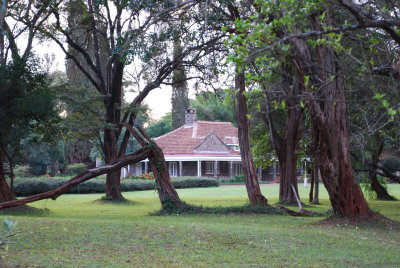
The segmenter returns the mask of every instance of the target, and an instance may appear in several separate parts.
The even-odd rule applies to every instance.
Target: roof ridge
[[[199,120],[196,122],[200,123],[204,123],[215,124],[230,124],[234,125],[230,122],[228,122],[222,121],[224,122],[216,121],[203,121]]]

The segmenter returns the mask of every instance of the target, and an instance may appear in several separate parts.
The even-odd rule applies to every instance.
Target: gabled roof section
[[[238,129],[229,122],[220,122],[196,121],[191,125],[185,125],[164,135],[154,139],[157,145],[163,150],[164,154],[172,155],[175,154],[200,154],[199,149],[204,149],[209,142],[219,144],[214,138],[210,137],[210,140],[206,142],[206,137],[214,135],[218,138],[219,142],[224,144],[225,148],[227,144],[238,144]],[[241,155],[237,152],[229,149],[223,153],[227,153],[230,155]],[[206,152],[218,152],[210,149]],[[197,148],[195,153],[195,147]]]
[[[194,147],[194,152],[202,153],[203,152],[211,152],[216,153],[214,152],[223,153],[229,153],[230,149],[227,145],[223,143],[216,134],[212,132],[204,138],[198,145]]]

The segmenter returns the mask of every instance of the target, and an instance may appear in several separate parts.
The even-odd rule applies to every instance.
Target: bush
[[[397,157],[394,156],[390,156],[383,159],[382,164],[383,166],[392,172],[400,171],[400,159]]]
[[[145,174],[136,175],[132,175],[128,178],[130,179],[135,180],[154,180],[155,178],[154,179],[154,175],[151,171],[151,173]]]
[[[78,164],[74,164],[68,165],[68,169],[67,167],[69,173],[72,174],[73,174],[77,175],[86,171],[87,171],[87,166],[83,163],[76,163]]]
[[[236,175],[236,176],[230,179],[229,182],[232,183],[240,183],[244,182],[244,176],[242,175]]]
[[[17,177],[29,177],[33,174],[31,174],[31,169],[29,165],[16,165],[13,170],[14,170],[14,175]]]
[[[68,179],[60,178],[50,178],[42,177],[40,178],[32,178],[18,179],[15,183],[15,194],[18,196],[28,196],[52,190],[60,186],[69,180]],[[182,188],[211,187],[217,187],[219,184],[217,180],[210,178],[181,177],[179,178],[173,178],[172,183],[174,187],[179,189]],[[105,179],[101,178],[97,178],[82,183],[71,189],[68,193],[78,194],[95,193],[105,193]],[[155,180],[131,180],[121,180],[121,190],[124,192],[132,191],[153,190],[155,189]]]

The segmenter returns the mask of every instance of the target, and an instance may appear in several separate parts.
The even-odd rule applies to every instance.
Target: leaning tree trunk
[[[371,188],[375,191],[378,200],[396,200],[395,198],[388,193],[386,188],[382,186],[380,182],[378,181],[376,169],[372,170],[370,169],[368,173],[368,180],[371,184]],[[375,142],[376,140],[375,149],[377,150],[373,150],[372,155],[372,162],[374,165],[378,165],[379,159],[383,151],[384,144],[383,140],[378,133],[378,134],[375,135]]]
[[[235,84],[236,92],[237,106],[235,110],[236,120],[238,127],[238,134],[240,150],[242,161],[242,170],[250,203],[253,204],[268,204],[267,199],[262,195],[257,178],[257,173],[254,164],[250,144],[249,122],[247,116],[247,110],[246,97],[244,96],[245,88],[245,77],[243,72],[235,76]]]
[[[157,190],[162,207],[162,210],[172,212],[178,210],[186,210],[186,206],[180,199],[175,189],[172,184],[167,166],[164,155],[161,149],[157,146],[140,126],[136,126],[137,132],[129,123],[121,123],[143,147],[150,147],[152,151],[152,155],[149,159],[151,168],[155,177]]]

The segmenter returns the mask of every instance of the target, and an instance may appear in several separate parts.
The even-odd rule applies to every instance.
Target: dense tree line
[[[298,197],[296,170],[300,156],[308,155],[313,163],[313,177],[317,178],[320,173],[335,213],[341,216],[368,215],[370,210],[359,185],[356,181],[358,171],[381,199],[392,199],[378,180],[377,175],[385,175],[398,182],[400,180],[379,161],[384,149],[397,145],[396,134],[399,108],[397,91],[399,79],[398,48],[400,41],[398,12],[400,7],[397,1],[365,1],[355,2],[342,0],[270,1],[203,1],[199,0],[177,1],[42,1],[35,3],[28,1],[7,1],[0,18],[2,28],[7,34],[1,37],[2,66],[11,66],[21,60],[26,66],[34,38],[46,38],[61,48],[68,59],[67,77],[75,88],[83,88],[87,94],[96,94],[98,106],[90,105],[84,109],[66,109],[70,115],[87,117],[94,113],[100,120],[90,130],[105,161],[107,176],[106,197],[114,199],[121,199],[119,163],[120,159],[139,160],[145,154],[152,159],[151,168],[157,176],[157,184],[163,208],[171,203],[180,208],[185,208],[172,186],[162,152],[150,139],[183,125],[183,113],[189,105],[188,92],[188,81],[194,79],[197,90],[206,86],[215,92],[200,93],[192,104],[206,120],[233,121],[238,126],[244,176],[250,203],[268,205],[267,198],[262,195],[258,184],[253,157],[254,151],[258,162],[276,155],[280,169],[280,201],[293,202]],[[137,121],[143,101],[151,90],[163,86],[173,86],[172,114],[144,131]],[[123,100],[123,82],[129,63],[141,68],[136,77],[140,89],[135,99],[124,107]],[[29,36],[28,45],[21,57],[15,40],[23,33]],[[11,200],[13,196],[4,192],[7,187],[4,170],[0,169],[2,200]],[[92,177],[90,173],[75,179],[74,184]],[[3,130],[1,134],[3,148],[9,146]],[[77,147],[86,151],[85,141],[81,140]],[[3,163],[7,150],[3,149],[0,159]],[[137,142],[127,151],[133,137]],[[77,133],[86,126],[77,124]],[[10,27],[9,23],[15,23],[16,27]]]

